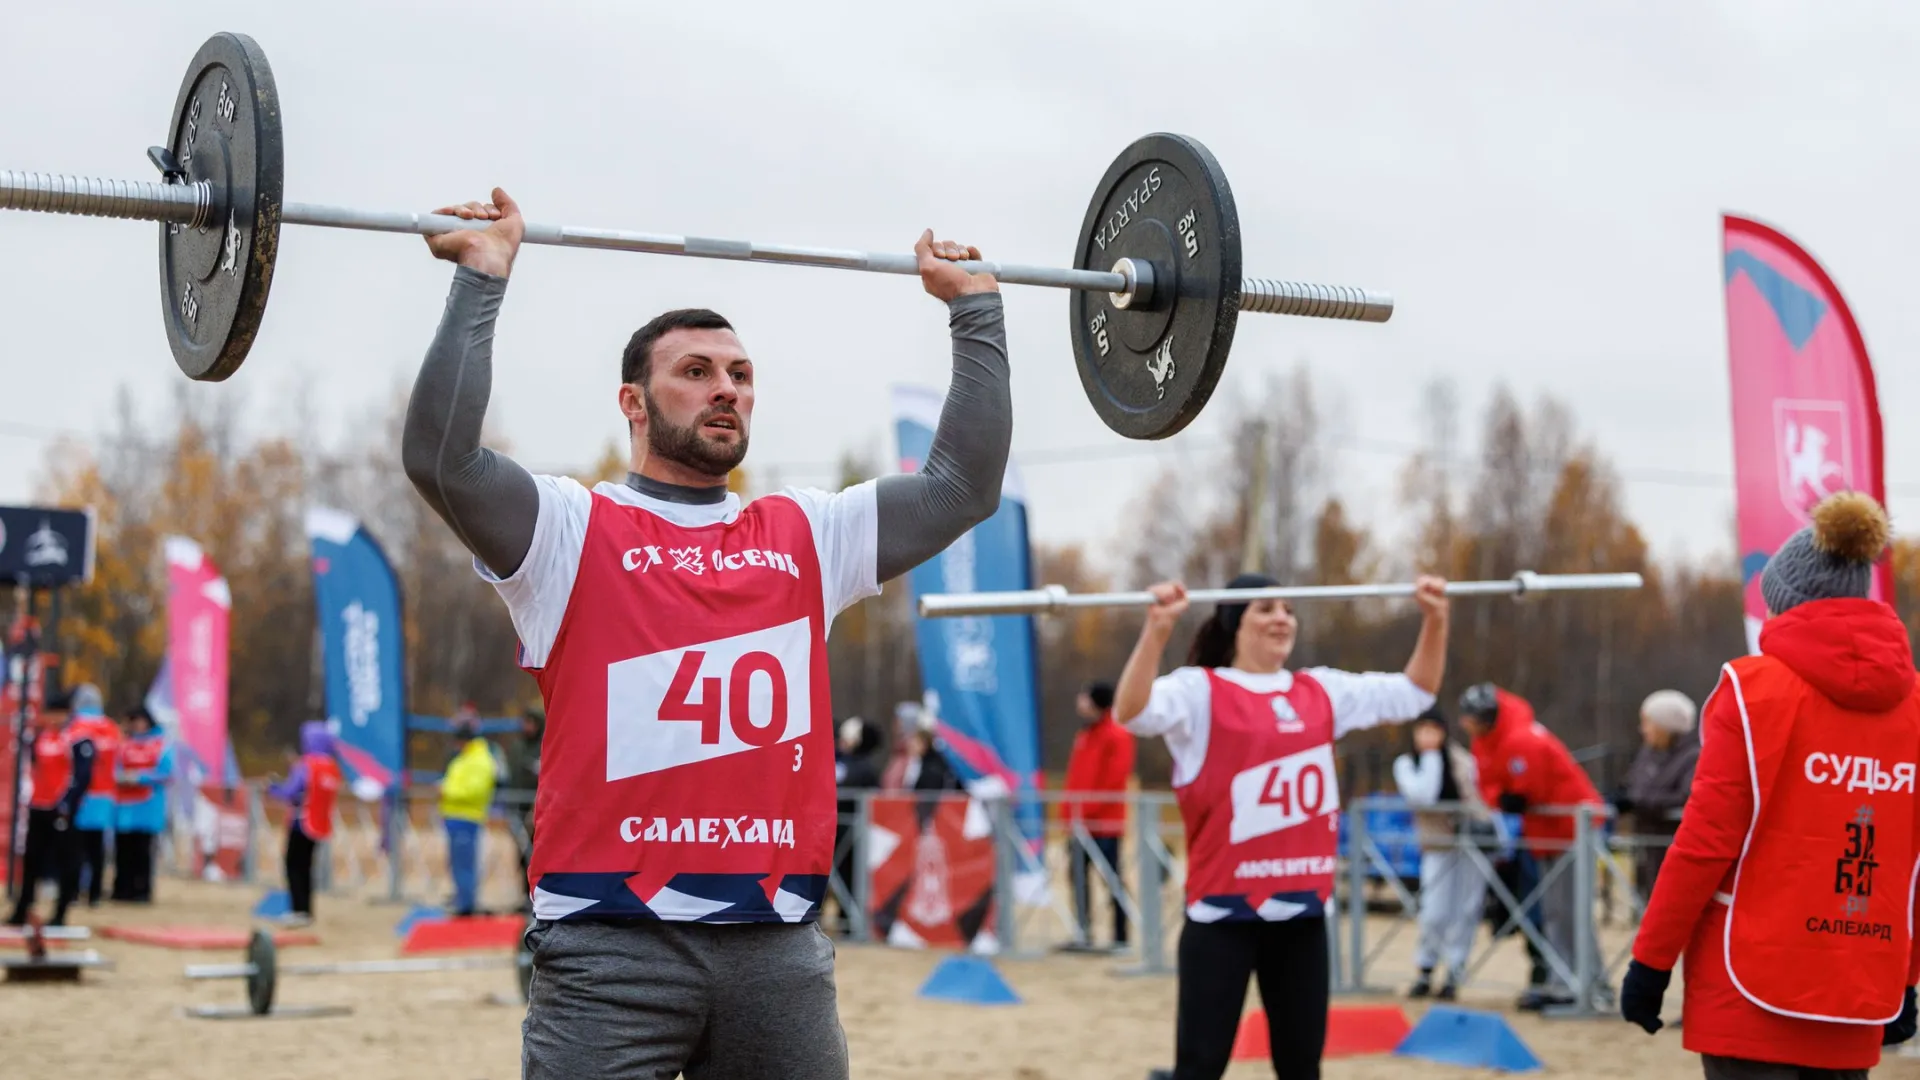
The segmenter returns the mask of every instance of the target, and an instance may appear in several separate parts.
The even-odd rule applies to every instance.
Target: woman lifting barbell
[[[1173,785],[1188,837],[1187,918],[1180,940],[1174,1080],[1216,1080],[1228,1066],[1250,975],[1257,975],[1277,1076],[1316,1079],[1327,1027],[1329,972],[1324,913],[1334,880],[1339,806],[1332,743],[1343,733],[1413,718],[1433,704],[1444,670],[1449,604],[1442,579],[1423,576],[1414,591],[1424,621],[1404,672],[1357,674],[1326,668],[1287,671],[1299,626],[1290,606],[1280,599],[1220,604],[1195,635],[1185,666],[1155,679],[1171,631],[1189,606],[1184,586],[1174,581],[1153,586],[1153,605],[1117,686],[1113,714],[1135,734],[1164,737],[1173,760]],[[1275,586],[1271,578],[1248,574],[1235,578],[1229,589]]]

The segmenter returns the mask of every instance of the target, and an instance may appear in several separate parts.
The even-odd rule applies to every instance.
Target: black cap
[[[1115,692],[1113,685],[1108,682],[1095,680],[1085,684],[1082,692],[1086,694],[1094,707],[1103,711],[1111,708]]]
[[[1492,682],[1482,682],[1468,687],[1461,695],[1458,705],[1459,711],[1464,715],[1470,715],[1482,719],[1492,719],[1498,714],[1498,690]]]
[[[46,691],[41,707],[43,711],[71,711],[74,693],[71,689],[59,688]]]

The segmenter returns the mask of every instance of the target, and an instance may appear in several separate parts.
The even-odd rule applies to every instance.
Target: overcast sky
[[[1143,448],[1105,430],[1082,398],[1068,346],[1065,296],[1051,289],[1008,289],[1016,426],[1038,539],[1088,541],[1103,555],[1125,529],[1124,504],[1167,455],[1215,453],[1221,398],[1301,361],[1346,403],[1340,489],[1364,516],[1391,532],[1393,481],[1426,378],[1445,373],[1476,412],[1496,383],[1559,396],[1629,477],[1629,508],[1663,552],[1726,554],[1732,473],[1718,214],[1738,211],[1782,227],[1821,259],[1853,305],[1878,369],[1894,515],[1920,517],[1920,436],[1901,420],[1920,407],[1912,257],[1920,167],[1920,7],[1890,3],[1293,3],[630,3],[98,3],[21,5],[0,43],[0,167],[150,179],[144,148],[164,139],[176,87],[201,40],[220,29],[253,34],[272,61],[284,107],[288,199],[419,210],[507,186],[532,220],[831,246],[904,249],[925,225],[1012,262],[1067,263],[1094,183],[1123,146],[1154,129],[1196,136],[1220,158],[1238,197],[1248,273],[1390,289],[1399,307],[1387,327],[1246,316],[1216,408],[1177,438]],[[796,483],[826,483],[843,449],[892,456],[887,389],[896,382],[944,385],[948,368],[944,312],[908,278],[531,248],[518,262],[498,331],[492,421],[529,465],[584,466],[622,426],[614,404],[618,351],[636,325],[668,306],[711,305],[735,320],[757,364],[760,392],[749,468]],[[159,416],[182,381],[161,331],[151,225],[0,215],[0,501],[26,498],[52,432],[97,432],[122,384]],[[338,444],[409,381],[440,313],[450,271],[415,238],[287,228],[262,335],[240,375],[203,393],[242,393],[255,432],[292,428],[299,409],[316,410],[324,439]]]

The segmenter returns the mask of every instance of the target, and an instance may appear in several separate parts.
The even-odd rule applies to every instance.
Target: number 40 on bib
[[[780,626],[627,659],[608,666],[607,781],[612,781],[771,746],[803,737],[810,729],[810,622],[804,618]]]

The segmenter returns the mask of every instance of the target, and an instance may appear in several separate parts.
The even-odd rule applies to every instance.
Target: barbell
[[[1109,166],[1085,214],[1072,269],[981,262],[960,264],[1006,283],[1071,289],[1071,342],[1082,386],[1103,422],[1127,438],[1162,439],[1183,429],[1203,408],[1224,371],[1238,316],[1245,311],[1384,323],[1393,313],[1391,296],[1363,289],[1243,276],[1237,206],[1218,161],[1196,139],[1153,133],[1134,142]],[[220,33],[200,47],[179,90],[166,145],[149,149],[159,183],[0,170],[0,208],[160,222],[161,301],[168,342],[181,371],[195,380],[222,381],[240,369],[258,333],[271,285],[281,224],[429,235],[488,225],[448,216],[284,202],[282,120],[275,80],[260,46],[244,34]],[[524,243],[917,275],[915,256],[573,226],[528,224]]]
[[[917,607],[922,618],[1034,614],[1055,614],[1076,608],[1145,607],[1155,603],[1152,593],[1140,591],[1075,594],[1058,585],[1031,590],[923,595]],[[1511,596],[1518,600],[1540,593],[1632,589],[1642,588],[1644,581],[1639,573],[1547,574],[1521,571],[1509,579],[1447,582],[1445,592],[1448,597]],[[1417,589],[1414,582],[1398,583],[1190,590],[1186,596],[1192,603],[1244,603],[1266,599],[1313,601],[1412,597]]]
[[[193,964],[185,966],[184,975],[189,980],[245,979],[249,1009],[255,1016],[271,1013],[280,975],[368,975],[490,969],[511,966],[516,967],[522,1002],[528,997],[532,971],[532,957],[523,945],[511,956],[487,956],[448,958],[415,958],[292,964],[280,965],[272,935],[264,930],[252,931],[241,962],[228,964]]]

